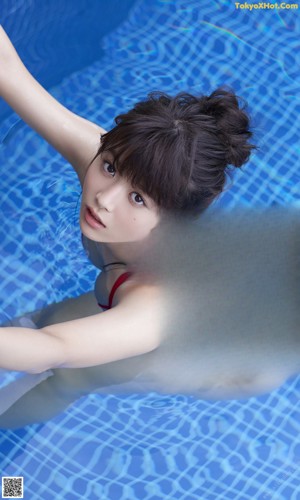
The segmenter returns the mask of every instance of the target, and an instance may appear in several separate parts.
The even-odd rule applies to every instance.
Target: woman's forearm
[[[18,371],[24,371],[30,373],[40,373],[52,367],[58,366],[58,362],[63,350],[59,339],[48,334],[42,330],[19,327],[4,327],[0,329],[0,368],[3,369]]]

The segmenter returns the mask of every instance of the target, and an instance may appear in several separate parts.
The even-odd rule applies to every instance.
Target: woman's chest
[[[107,305],[109,301],[109,295],[110,291],[108,287],[108,282],[106,273],[102,272],[101,272],[97,278],[95,283],[94,290],[95,296],[98,304],[105,304]]]
[[[95,287],[94,288],[96,299],[99,305],[105,309],[110,309],[113,305],[113,301],[116,293],[120,286],[121,286],[131,277],[131,273],[122,269],[120,269],[113,272],[102,272],[98,277],[95,283]]]
[[[127,273],[125,264],[120,266],[118,262],[117,265],[112,267],[108,270],[101,272],[95,282],[94,290],[97,302],[100,304],[108,306],[112,300],[117,289],[122,283],[128,279],[130,273]],[[116,257],[112,254],[106,246],[98,242],[91,240],[84,235],[82,235],[82,243],[88,258],[97,268],[102,269],[110,263],[115,261]]]

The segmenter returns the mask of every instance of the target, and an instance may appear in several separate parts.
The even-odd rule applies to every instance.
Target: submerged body
[[[234,212],[223,217],[222,221],[212,214],[185,229],[189,244],[182,240],[182,222],[174,221],[162,230],[167,239],[157,234],[156,244],[143,257],[137,265],[137,272],[141,268],[152,274],[156,274],[162,291],[163,305],[168,320],[165,324],[164,337],[157,349],[148,353],[96,367],[77,369],[58,369],[47,372],[47,380],[36,379],[39,384],[17,401],[0,419],[1,426],[18,426],[35,421],[41,421],[55,415],[75,400],[91,392],[103,394],[122,394],[155,392],[171,394],[181,393],[204,399],[243,398],[267,392],[279,386],[289,377],[300,371],[300,300],[299,287],[300,227],[299,209],[289,207],[256,211]],[[79,314],[76,298],[73,305],[68,305],[67,314]],[[91,293],[84,309],[87,314],[91,304],[97,304]],[[90,241],[90,248],[97,252],[97,245]],[[34,377],[28,381],[35,385]],[[41,319],[46,322],[46,313]],[[156,254],[163,256],[159,261]],[[49,313],[48,320],[54,319]],[[144,332],[141,325],[140,336]]]

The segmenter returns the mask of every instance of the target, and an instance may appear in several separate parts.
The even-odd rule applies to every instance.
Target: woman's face
[[[160,219],[158,207],[153,200],[139,191],[132,188],[131,184],[117,173],[113,165],[113,158],[110,153],[104,152],[96,158],[89,168],[84,179],[80,217],[80,225],[82,233],[92,240],[105,243],[116,243],[140,241],[147,237],[157,225]]]

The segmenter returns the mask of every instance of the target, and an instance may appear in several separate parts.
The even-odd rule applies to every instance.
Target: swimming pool
[[[153,393],[146,397],[134,394],[126,397],[91,395],[80,400],[62,414],[43,424],[37,424],[15,431],[1,432],[1,476],[24,476],[26,500],[78,499],[125,500],[140,499],[225,500],[300,499],[299,377],[295,377],[277,390],[263,396],[242,401],[211,402],[194,400],[185,396],[163,396]],[[126,3],[120,0],[115,9],[127,3],[124,18],[99,34],[101,38],[99,56],[70,69],[71,73],[52,89],[54,95],[75,111],[110,128],[116,113],[128,107],[151,90],[206,92],[223,83],[229,84],[248,101],[256,132],[256,141],[260,147],[248,166],[235,174],[234,184],[218,202],[221,206],[289,204],[300,201],[299,186],[299,132],[296,128],[299,111],[299,10],[237,9],[234,2],[218,1],[200,4],[199,0],[141,0]],[[0,127],[2,176],[0,205],[3,221],[1,232],[1,322],[27,311],[91,289],[97,272],[87,261],[80,244],[80,234],[76,226],[80,191],[78,182],[71,168],[33,132],[11,115],[4,119]],[[14,2],[14,26],[29,26],[29,2]],[[91,3],[82,0],[73,22],[76,27]],[[37,61],[51,50],[44,42],[31,57]],[[60,2],[61,8],[57,15],[71,16],[69,2]],[[55,15],[48,4],[47,18],[55,36]],[[18,375],[1,373],[1,384],[6,384]],[[55,0],[53,10],[59,5]]]

